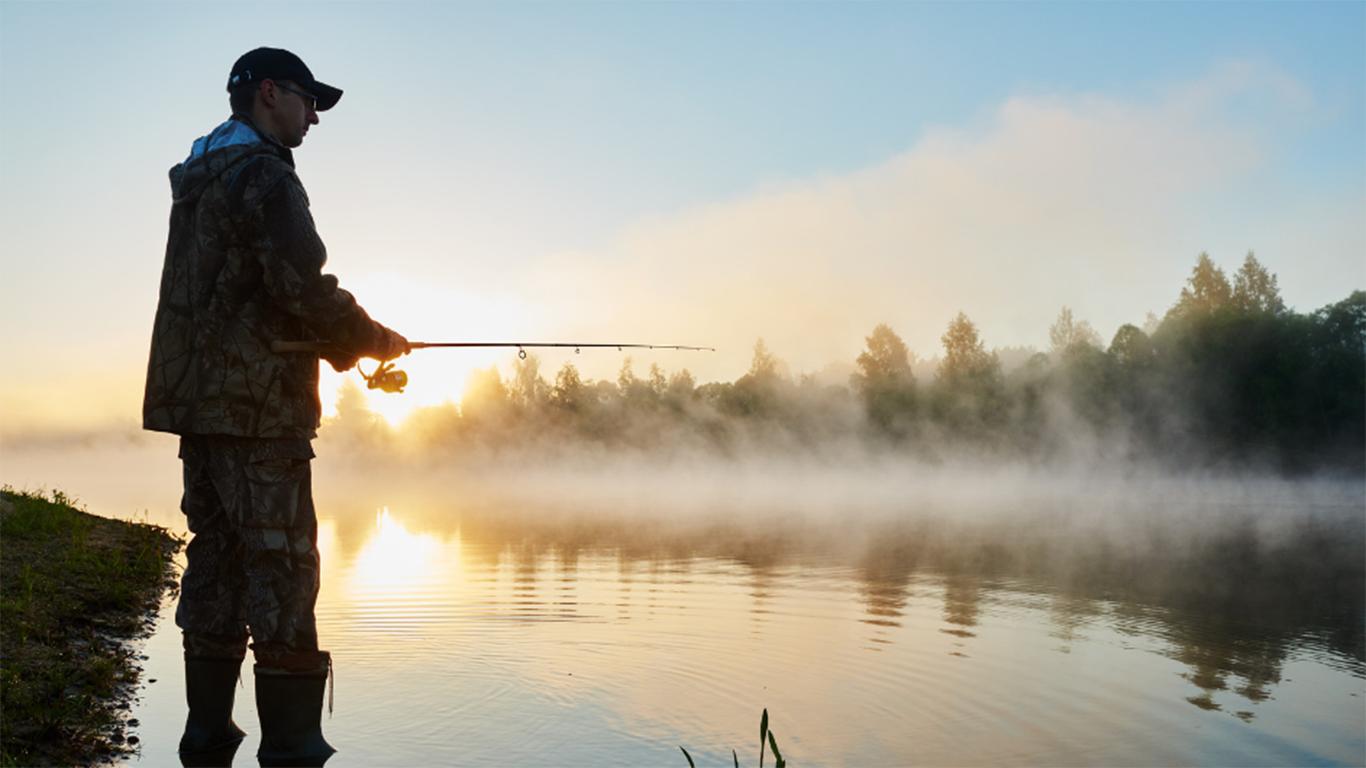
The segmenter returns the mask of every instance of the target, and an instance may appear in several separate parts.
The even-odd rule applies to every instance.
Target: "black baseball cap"
[[[260,47],[243,54],[233,65],[226,89],[230,91],[237,86],[267,79],[292,81],[317,98],[316,110],[320,112],[330,109],[338,102],[342,95],[342,90],[316,80],[309,69],[298,56],[284,49]]]

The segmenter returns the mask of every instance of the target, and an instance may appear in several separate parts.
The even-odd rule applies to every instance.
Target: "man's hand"
[[[382,362],[395,359],[411,351],[410,345],[407,339],[401,335],[385,327],[374,351],[374,357]]]

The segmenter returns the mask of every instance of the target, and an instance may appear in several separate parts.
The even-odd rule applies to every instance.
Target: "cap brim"
[[[330,109],[337,104],[343,94],[342,90],[325,84],[320,82],[314,81],[308,90],[317,98],[316,111],[325,111]]]

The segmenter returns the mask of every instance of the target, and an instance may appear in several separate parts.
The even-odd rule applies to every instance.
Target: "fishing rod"
[[[441,348],[517,348],[519,359],[527,359],[526,348],[573,348],[577,355],[583,348],[614,348],[618,350],[633,349],[700,351],[715,351],[713,347],[627,343],[516,342],[408,342],[409,350]],[[395,369],[395,363],[380,362],[373,373],[368,374],[357,364],[357,370],[367,382],[368,388],[393,393],[401,393],[408,382],[406,373]],[[271,344],[272,351],[278,353],[323,353],[336,350],[336,346],[327,342],[313,341],[287,341],[275,340]]]

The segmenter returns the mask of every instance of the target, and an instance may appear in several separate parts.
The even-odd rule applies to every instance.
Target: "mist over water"
[[[932,463],[910,453],[851,444],[816,453],[745,448],[720,457],[691,450],[496,448],[411,451],[356,437],[332,423],[320,433],[314,470],[325,578],[318,610],[321,639],[338,660],[339,706],[326,726],[342,750],[335,765],[530,762],[552,753],[569,764],[674,764],[677,744],[717,765],[745,747],[760,708],[770,709],[786,757],[807,764],[1359,763],[1366,757],[1363,587],[1366,574],[1366,488],[1361,479],[1186,474],[1103,461],[1044,465],[965,459]],[[63,444],[4,444],[5,481],[20,487],[60,486],[103,514],[149,519],[181,530],[175,438],[139,435]],[[169,602],[148,648],[147,684],[134,714],[143,722],[143,764],[171,764],[181,713],[178,633]],[[249,682],[239,699],[239,722],[255,723]],[[238,757],[250,762],[251,737]]]
[[[777,564],[817,558],[857,564],[891,560],[908,570],[967,571],[1034,580],[1053,588],[1174,605],[1232,601],[1230,607],[1278,606],[1331,623],[1344,614],[1356,617],[1344,647],[1361,658],[1361,622],[1366,570],[1366,484],[1359,478],[1282,479],[1271,477],[1186,476],[1105,465],[1034,467],[1011,464],[924,464],[902,455],[857,456],[846,462],[796,457],[744,457],[659,461],[638,453],[559,461],[511,456],[452,465],[439,459],[413,463],[352,456],[327,482],[354,501],[382,502],[363,478],[384,476],[391,500],[448,498],[449,513],[464,519],[496,520],[529,532],[573,536],[588,548],[756,559]]]
[[[911,567],[969,568],[1106,593],[1120,586],[1129,594],[1169,601],[1255,591],[1261,597],[1319,591],[1313,602],[1329,602],[1360,615],[1366,576],[1366,478],[1340,475],[1290,479],[1264,475],[1174,474],[1159,468],[1106,462],[1037,465],[1000,461],[925,462],[912,454],[850,445],[823,454],[737,451],[724,458],[693,451],[664,452],[586,447],[576,453],[539,448],[416,453],[386,450],[325,425],[315,445],[314,487],[321,515],[346,527],[353,516],[365,524],[381,508],[402,509],[408,523],[439,530],[470,521],[494,521],[534,535],[577,537],[589,549],[731,557],[740,552],[775,563],[814,557],[855,563],[895,556]],[[48,442],[8,440],[3,447],[4,482],[20,489],[60,488],[104,515],[144,519],[182,531],[176,437],[140,433]]]

